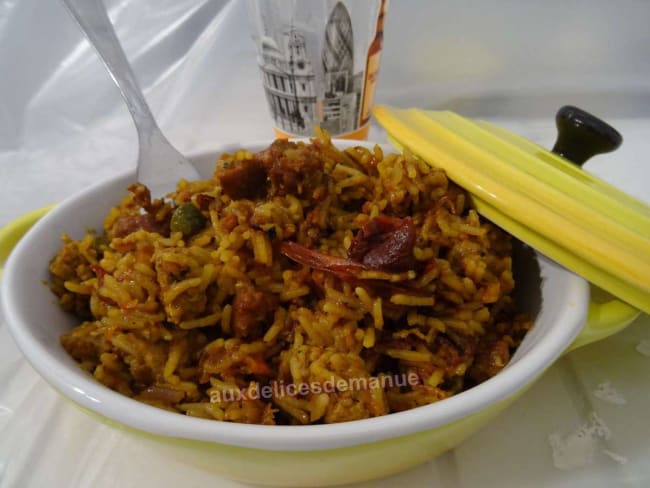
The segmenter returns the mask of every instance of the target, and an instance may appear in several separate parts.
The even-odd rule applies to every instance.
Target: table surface
[[[389,479],[354,486],[467,487],[569,486],[573,487],[650,486],[650,356],[641,353],[650,348],[650,317],[644,314],[622,333],[565,355],[552,366],[527,393],[490,424],[459,447],[430,462]],[[7,487],[220,486],[243,486],[162,456],[131,437],[97,422],[58,396],[28,365],[10,338],[6,324],[0,320],[0,486]],[[65,26],[71,45],[80,44],[72,62],[79,70],[61,69],[39,91],[26,108],[21,125],[29,136],[16,148],[0,148],[0,226],[31,209],[60,200],[93,182],[133,166],[136,150],[135,136],[128,115],[97,61],[74,33],[63,13],[57,12],[57,22]],[[187,153],[215,148],[220,140],[230,142],[271,138],[270,121],[256,70],[252,44],[242,26],[245,14],[240,2],[223,2],[211,13],[215,28],[190,41],[186,50],[179,53],[175,70],[144,82],[153,109],[171,140]],[[621,150],[589,161],[586,168],[642,200],[649,201],[650,118],[622,112],[610,121],[626,136]],[[494,97],[476,95],[455,103],[469,115],[478,114],[547,147],[554,143],[555,123],[545,115],[494,110]],[[611,436],[594,438],[592,462],[576,461],[574,466],[563,466],[554,456],[548,436],[555,434],[575,445],[579,428],[593,420],[593,412],[608,426]],[[386,78],[378,93],[379,101],[410,103],[408,90]],[[136,40],[126,50],[136,58],[135,69],[144,79],[155,58],[138,55]],[[606,382],[619,394],[608,400],[594,392]],[[370,138],[381,142],[386,139],[380,128],[372,126]],[[198,49],[203,45],[228,45],[219,49]],[[195,19],[208,15],[198,7],[194,11]],[[102,106],[92,106],[93,97],[101,98]],[[204,10],[216,2],[197,2]]]

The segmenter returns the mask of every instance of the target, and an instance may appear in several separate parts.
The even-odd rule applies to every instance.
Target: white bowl
[[[35,224],[18,244],[8,260],[2,278],[1,290],[4,315],[17,344],[37,372],[62,395],[111,423],[127,427],[127,431],[152,434],[142,436],[156,446],[172,449],[174,455],[237,479],[266,484],[307,486],[349,482],[385,476],[422,462],[459,443],[512,401],[567,349],[581,332],[583,340],[592,340],[615,332],[635,318],[637,312],[627,307],[615,309],[603,307],[610,322],[599,321],[584,329],[590,298],[589,285],[584,280],[542,256],[528,264],[539,268],[517,283],[521,295],[541,298],[541,307],[536,311],[535,324],[506,368],[496,376],[475,387],[437,403],[381,417],[337,424],[302,426],[270,426],[229,423],[189,417],[148,406],[108,389],[82,370],[61,346],[59,336],[77,324],[78,320],[62,311],[50,290],[42,281],[49,279],[48,264],[61,245],[60,236],[63,231],[75,238],[83,236],[88,228],[100,228],[108,209],[124,195],[126,186],[134,180],[134,173],[130,172],[103,182],[67,199]],[[267,147],[270,141],[220,147],[213,153],[190,157],[203,177],[211,176],[218,153],[233,151],[241,147],[254,151]],[[355,141],[334,141],[338,147],[372,144]]]

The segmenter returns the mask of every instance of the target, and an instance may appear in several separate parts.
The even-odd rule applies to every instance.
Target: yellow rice
[[[197,182],[181,181],[167,200],[147,201],[145,188],[134,184],[119,205],[109,210],[102,231],[73,239],[64,235],[62,248],[51,262],[51,287],[65,310],[78,316],[80,324],[60,338],[65,349],[87,371],[107,387],[151,405],[192,416],[225,421],[270,424],[332,423],[377,416],[437,402],[499,373],[532,324],[515,311],[511,294],[513,286],[510,236],[478,216],[465,192],[448,180],[444,172],[408,154],[384,154],[379,147],[337,150],[321,132],[310,144],[277,141],[269,150],[256,155],[244,150],[220,156],[213,177]],[[384,217],[403,221],[409,217],[416,232],[408,270],[358,265],[349,255],[362,230]],[[301,174],[294,191],[277,191],[269,175],[267,193],[239,199],[228,193],[223,175],[231,168],[264,160],[268,166],[278,159]],[[302,264],[282,250],[287,241],[347,264],[343,272]],[[191,203],[203,214],[204,226],[191,235],[168,230],[171,217],[181,204]],[[145,215],[161,229],[139,228],[125,234],[118,228]],[[412,374],[418,384],[394,384],[394,378]],[[307,384],[310,389],[287,395],[287,389]],[[311,170],[300,173],[302,165],[310,165]]]

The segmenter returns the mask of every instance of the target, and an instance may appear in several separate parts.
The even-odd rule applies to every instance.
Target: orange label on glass
[[[363,97],[360,121],[361,125],[365,124],[370,118],[371,114],[371,110],[375,92],[377,78],[379,70],[381,50],[368,57],[367,66],[365,87]]]

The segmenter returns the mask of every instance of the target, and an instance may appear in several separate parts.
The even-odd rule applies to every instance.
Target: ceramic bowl
[[[0,232],[0,257],[34,221],[38,220],[17,244],[6,263],[1,280],[2,305],[5,319],[19,347],[37,372],[59,393],[99,419],[140,438],[154,448],[167,451],[176,458],[235,479],[259,484],[293,486],[333,485],[384,477],[422,463],[459,444],[516,399],[570,346],[593,341],[614,333],[632,321],[639,314],[636,310],[619,302],[600,304],[590,301],[590,287],[586,281],[551,261],[520,246],[522,256],[516,270],[518,301],[534,316],[535,324],[506,368],[496,376],[475,387],[437,403],[381,417],[330,425],[292,426],[245,425],[193,418],[155,408],[128,398],[105,387],[80,368],[61,346],[59,336],[77,324],[77,319],[63,312],[43,280],[48,280],[48,262],[58,250],[62,231],[78,239],[89,228],[100,228],[109,206],[117,203],[134,177],[131,172],[100,183],[67,199],[38,219],[44,211],[25,216]],[[211,176],[217,155],[243,147],[256,152],[271,143],[265,142],[223,146],[208,154],[190,157],[203,177]],[[369,143],[334,141],[341,148],[357,145],[373,146]]]

